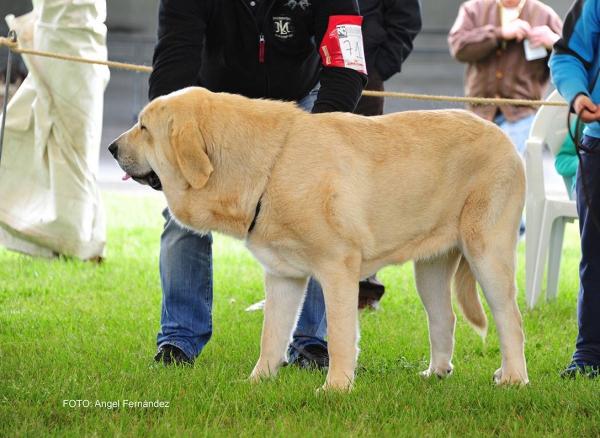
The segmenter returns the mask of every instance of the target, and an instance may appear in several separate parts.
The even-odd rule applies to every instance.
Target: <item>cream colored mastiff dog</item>
[[[327,310],[330,365],[323,389],[352,389],[358,352],[357,302],[359,281],[388,265],[414,260],[416,286],[428,316],[431,350],[430,364],[424,375],[448,376],[452,371],[455,319],[451,302],[451,282],[454,277],[457,300],[465,316],[484,337],[488,324],[475,286],[478,281],[495,320],[500,340],[502,362],[494,377],[499,384],[528,382],[521,317],[516,301],[516,244],[525,195],[525,175],[522,161],[508,137],[493,124],[462,110],[405,112],[369,118],[345,113],[309,114],[288,103],[247,98],[193,87],[154,100],[143,109],[135,126],[119,137],[109,148],[123,170],[136,181],[163,190],[171,212],[181,224],[201,233],[216,231],[243,240],[264,268],[266,301],[260,357],[251,375],[252,380],[275,375],[284,362],[310,275],[321,283]]]

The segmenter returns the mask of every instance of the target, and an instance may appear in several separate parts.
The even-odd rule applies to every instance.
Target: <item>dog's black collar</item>
[[[248,230],[248,234],[252,231],[256,224],[258,215],[259,215],[261,207],[262,195],[257,204],[255,214],[253,219]]]

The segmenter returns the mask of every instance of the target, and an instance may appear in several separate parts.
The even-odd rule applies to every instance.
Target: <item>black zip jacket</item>
[[[265,98],[294,101],[304,98],[320,81],[321,87],[312,112],[353,111],[366,83],[366,76],[349,68],[323,67],[317,46],[322,40],[328,26],[330,15],[359,15],[356,0],[262,0],[255,15],[244,0],[160,0],[159,9],[158,36],[153,59],[153,69],[149,81],[149,99],[189,86],[201,86],[215,92],[229,92],[253,98]]]
[[[412,51],[414,39],[421,29],[422,25],[420,0],[359,0],[360,11],[363,16],[362,28],[367,67],[367,72],[370,73],[376,70],[384,81],[400,71],[403,63]]]

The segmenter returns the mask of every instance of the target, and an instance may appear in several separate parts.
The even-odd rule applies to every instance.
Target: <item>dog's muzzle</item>
[[[140,183],[148,185],[155,190],[162,191],[162,184],[157,174],[152,170],[150,173],[142,177],[134,176],[132,174],[131,178]]]
[[[127,173],[123,178],[124,181],[130,178],[141,184],[149,186],[155,190],[162,191],[162,184],[157,174],[153,170],[148,174],[141,176],[137,176]],[[108,147],[109,151],[114,159],[118,161],[118,147],[115,141]]]

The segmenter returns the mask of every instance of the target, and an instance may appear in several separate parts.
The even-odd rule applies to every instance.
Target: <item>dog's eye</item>
[[[141,131],[142,130],[147,130],[146,126],[142,124],[140,126]]]

